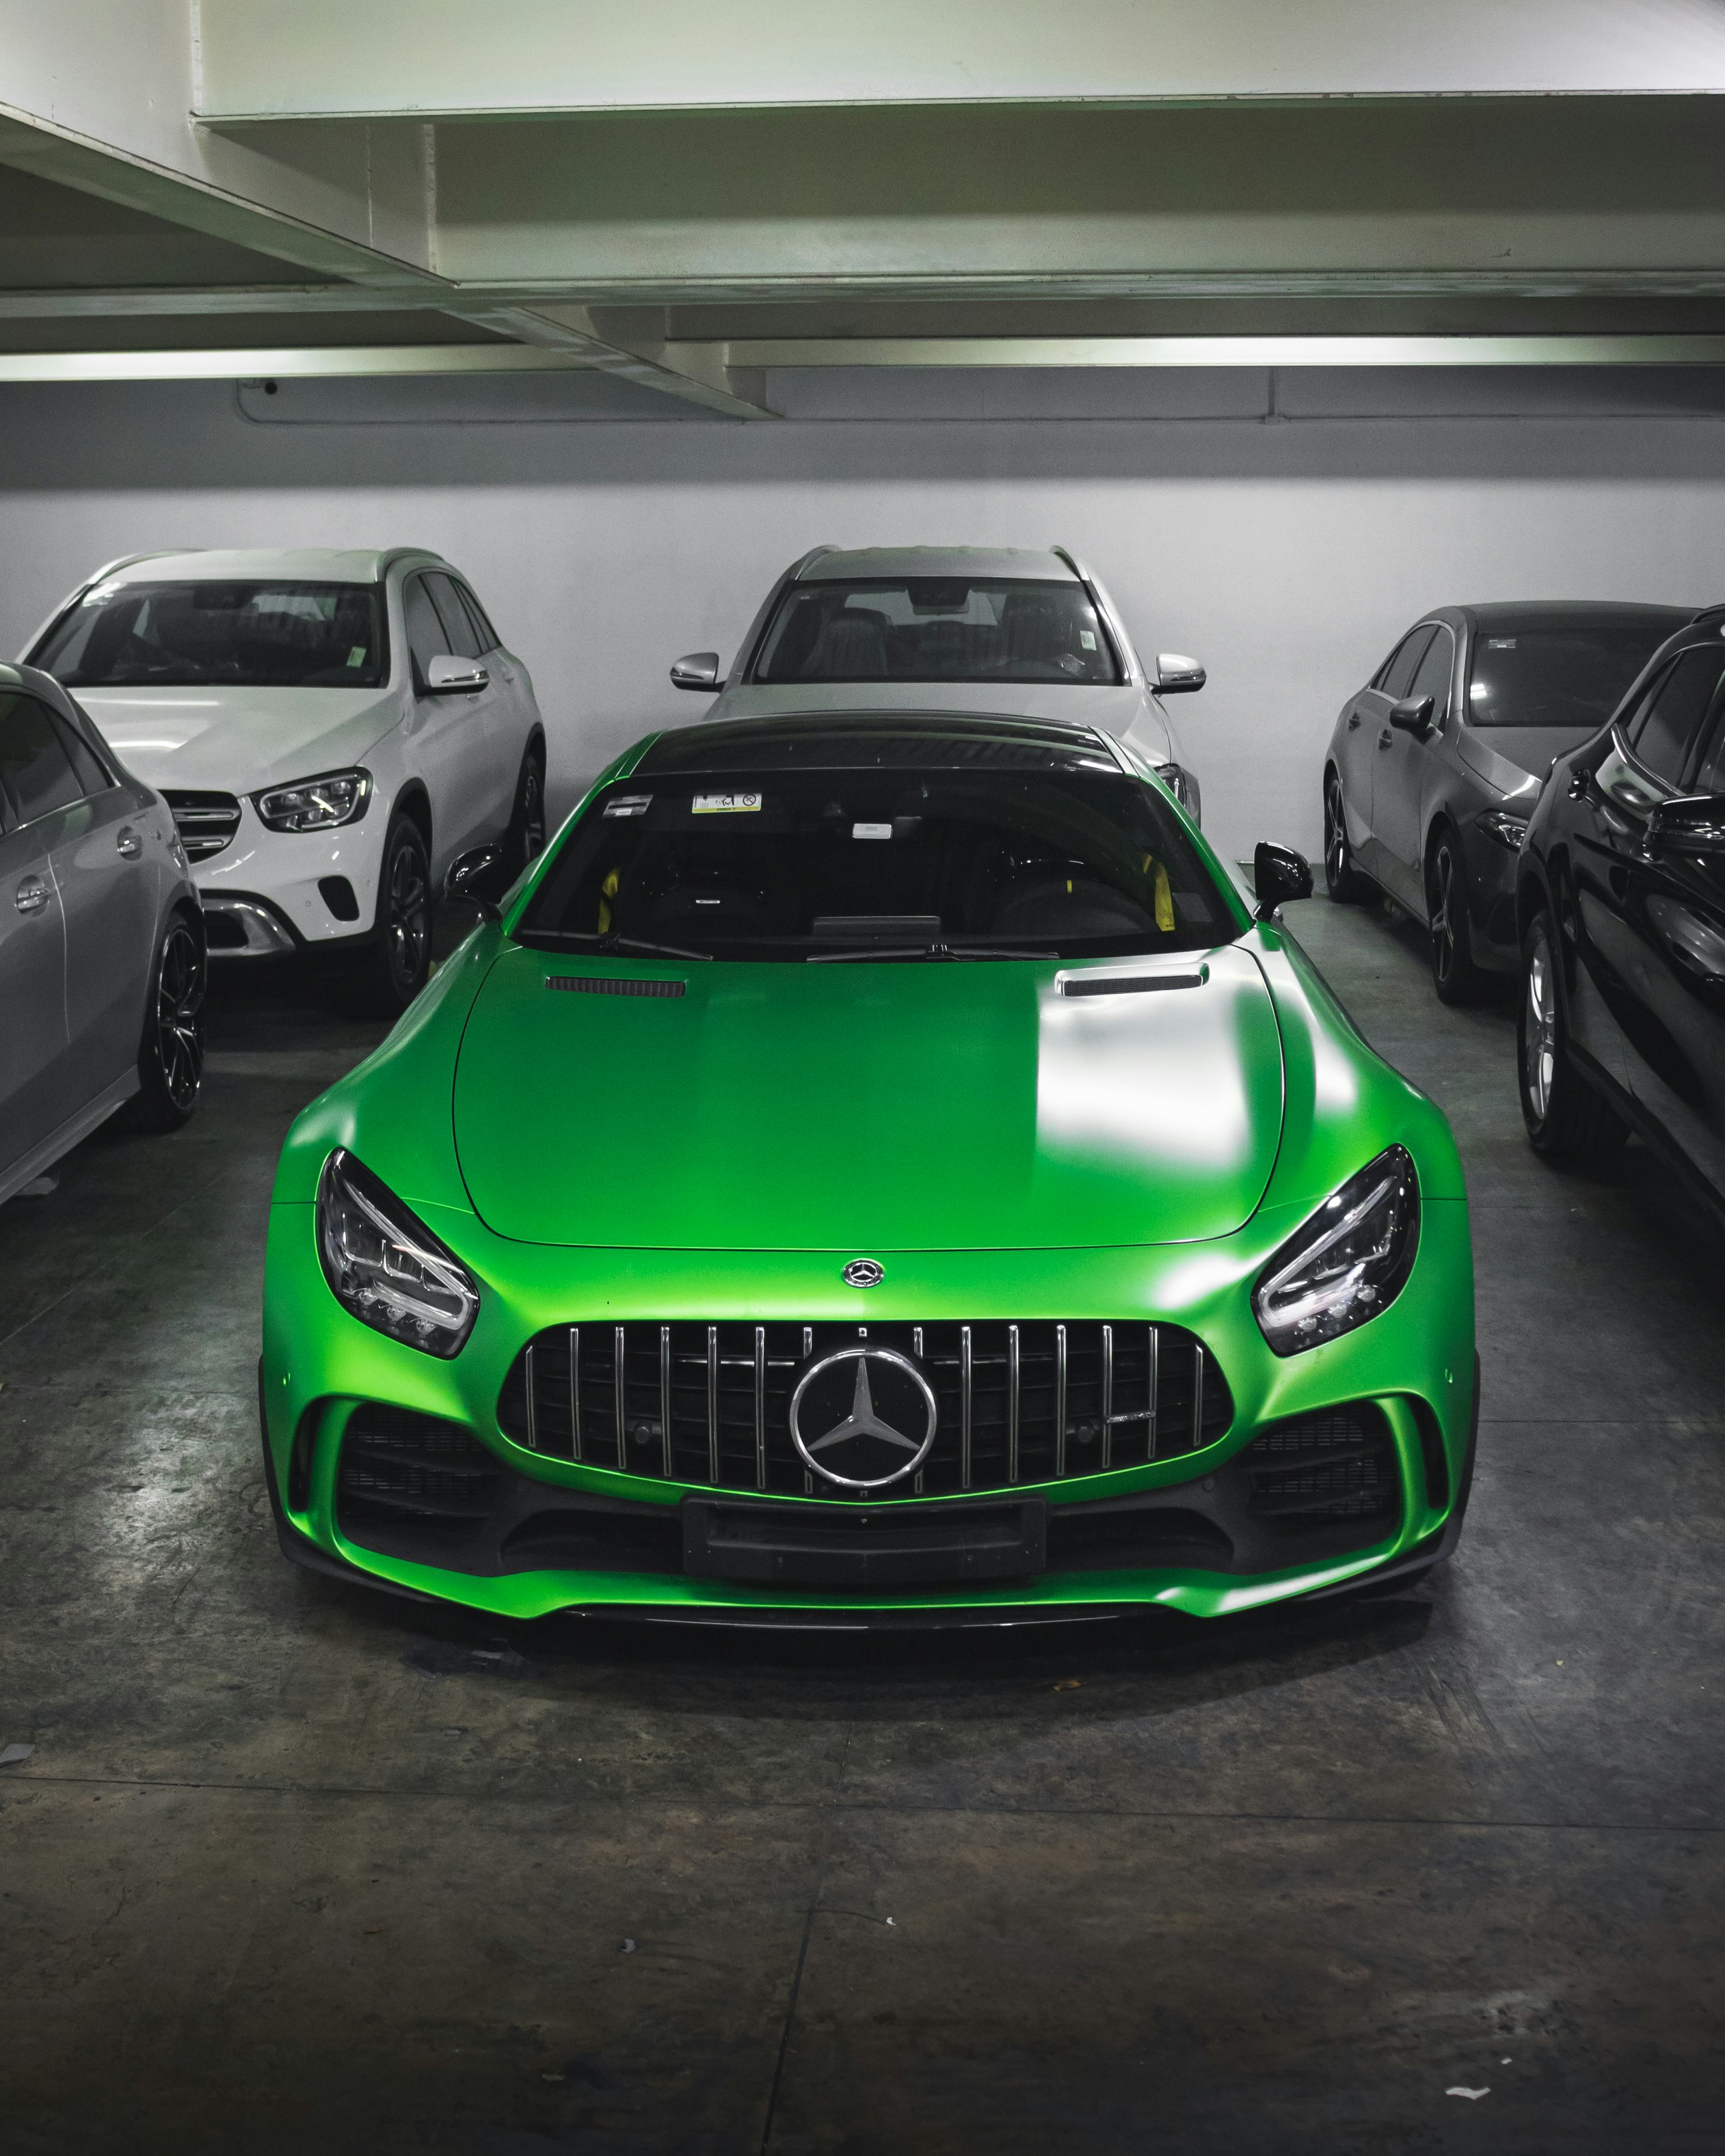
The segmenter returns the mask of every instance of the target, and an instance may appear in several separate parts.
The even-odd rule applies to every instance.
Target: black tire
[[[1465,1006],[1479,1001],[1488,988],[1487,978],[1473,957],[1468,916],[1466,869],[1460,843],[1452,828],[1440,829],[1431,848],[1425,875],[1430,963],[1434,988],[1440,1000],[1450,1006]]]
[[[426,844],[417,822],[400,812],[390,822],[380,866],[376,923],[366,945],[336,985],[336,1002],[350,1015],[393,1018],[403,1013],[424,985],[429,974],[431,940],[432,902]]]
[[[201,1089],[204,1055],[203,1014],[207,986],[207,961],[202,937],[182,915],[174,915],[165,926],[157,945],[151,976],[138,1065],[139,1090],[128,1105],[132,1127],[151,1134],[167,1134],[184,1127],[195,1111]]]
[[[1522,1111],[1530,1143],[1537,1152],[1553,1159],[1604,1156],[1620,1147],[1629,1137],[1628,1127],[1582,1074],[1568,1047],[1566,1010],[1560,964],[1548,915],[1543,908],[1531,920],[1523,938],[1522,989],[1517,1014],[1517,1075]]]
[[[1340,776],[1333,768],[1326,773],[1324,785],[1324,863],[1326,887],[1329,899],[1338,903],[1358,904],[1369,901],[1375,895],[1373,887],[1356,867],[1348,837]]]
[[[525,752],[520,770],[509,828],[505,844],[511,880],[518,875],[543,851],[547,839],[543,749],[536,742]]]

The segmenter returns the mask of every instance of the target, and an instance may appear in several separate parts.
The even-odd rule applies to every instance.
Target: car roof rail
[[[814,547],[793,562],[785,573],[783,581],[788,583],[799,581],[804,572],[814,565],[818,560],[839,550],[831,543],[824,543]]]

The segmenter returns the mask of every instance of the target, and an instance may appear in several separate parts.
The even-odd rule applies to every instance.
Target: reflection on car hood
[[[363,757],[393,725],[397,701],[390,692],[331,688],[170,689],[117,687],[71,691],[125,764],[138,778],[157,788],[246,791],[338,767]]]
[[[1529,807],[1556,758],[1590,739],[1600,731],[1598,724],[1579,727],[1563,726],[1463,728],[1457,743],[1457,755],[1489,786],[1505,797],[1523,793]]]
[[[956,712],[1047,720],[1091,726],[1117,738],[1130,738],[1153,757],[1163,761],[1176,753],[1164,716],[1145,690],[1128,685],[1102,686],[1054,682],[1046,684],[882,680],[844,684],[819,683],[780,686],[747,685],[724,690],[707,716],[726,721],[765,716],[890,711]]]
[[[466,1027],[454,1079],[454,1132],[462,1175],[476,1211],[495,1232],[524,1241],[619,1247],[824,1250],[870,1255],[896,1250],[1127,1245],[1216,1237],[1239,1229],[1260,1204],[1277,1152],[1284,1104],[1281,1036],[1260,971],[1245,950],[1107,963],[1110,973],[1200,974],[1201,983],[1157,993],[1065,997],[1055,963],[631,965],[511,948],[490,972]],[[549,977],[583,974],[681,979],[681,997],[547,991]]]

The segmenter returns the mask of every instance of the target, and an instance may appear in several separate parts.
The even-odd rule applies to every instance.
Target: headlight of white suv
[[[1418,1243],[1420,1210],[1418,1183],[1413,1159],[1403,1147],[1393,1145],[1346,1183],[1278,1250],[1260,1277],[1252,1297],[1254,1313],[1268,1344],[1278,1356],[1293,1355],[1336,1337],[1379,1314],[1399,1295],[1412,1269]]]
[[[270,829],[296,834],[331,829],[357,820],[363,814],[372,793],[371,774],[362,768],[354,768],[327,773],[254,794],[252,798],[260,820]]]
[[[479,1306],[478,1283],[454,1256],[367,1168],[343,1148],[330,1155],[320,1180],[316,1208],[318,1254],[327,1281],[338,1301],[359,1321],[404,1343],[445,1359],[458,1353],[471,1332]]]

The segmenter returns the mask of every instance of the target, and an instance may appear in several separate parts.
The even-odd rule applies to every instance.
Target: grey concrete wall
[[[1707,602],[1725,595],[1725,427],[1710,417],[1386,418],[802,420],[750,426],[701,421],[454,424],[450,414],[506,408],[438,390],[439,403],[281,402],[282,420],[249,419],[231,387],[183,383],[0,390],[0,648],[15,652],[64,592],[100,561],[135,549],[203,545],[419,543],[462,565],[535,676],[551,734],[552,808],[561,810],[608,755],[649,728],[694,720],[704,706],[669,689],[665,668],[684,649],[716,646],[728,659],[772,575],[814,542],[1065,543],[1089,557],[1113,589],[1142,649],[1190,650],[1211,669],[1209,689],[1173,706],[1189,759],[1204,780],[1211,833],[1236,856],[1262,835],[1317,845],[1319,759],[1337,706],[1420,608],[1449,599],[1580,597]]]

